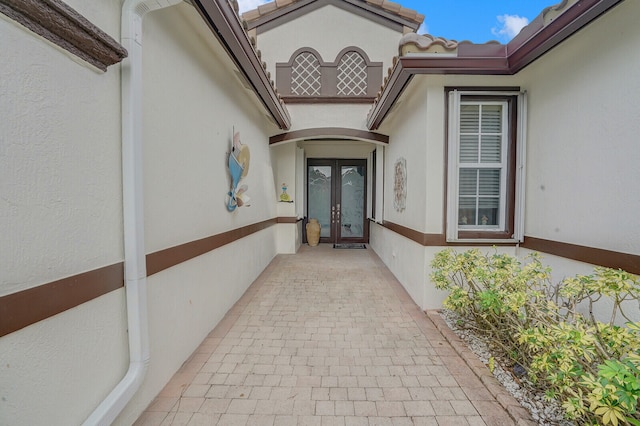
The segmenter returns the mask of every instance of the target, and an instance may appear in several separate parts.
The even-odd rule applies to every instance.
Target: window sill
[[[516,245],[522,243],[522,241],[517,239],[511,238],[507,239],[493,238],[461,238],[457,239],[446,239],[447,244],[473,245]]]

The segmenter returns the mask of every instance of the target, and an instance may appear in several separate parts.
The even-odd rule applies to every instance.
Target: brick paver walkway
[[[511,407],[518,412],[509,396],[485,384],[461,358],[430,320],[413,302],[372,250],[336,250],[325,244],[312,248],[304,245],[297,255],[279,255],[248,290],[138,420],[136,425],[344,425],[513,425],[517,423],[503,407]],[[523,419],[517,424],[533,424]]]

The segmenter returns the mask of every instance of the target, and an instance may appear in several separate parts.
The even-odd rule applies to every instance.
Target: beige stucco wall
[[[638,144],[640,129],[640,80],[636,77],[640,66],[640,29],[637,24],[640,8],[640,2],[624,2],[521,73],[529,93],[527,197],[526,234],[530,236],[640,255],[640,191],[636,188],[640,178],[640,148]]]
[[[145,156],[145,232],[147,251],[152,252],[193,240],[275,217],[276,212],[274,179],[272,173],[268,134],[276,130],[275,126],[270,126],[262,110],[255,108],[250,96],[232,72],[232,64],[218,43],[212,36],[193,7],[183,3],[177,6],[150,14],[146,19],[143,33],[144,41],[144,101],[143,135]],[[241,142],[249,147],[251,155],[249,172],[241,184],[247,184],[251,207],[242,207],[231,213],[226,209],[226,195],[230,181],[227,165],[227,154],[231,148],[234,128],[240,133]]]
[[[102,74],[0,15],[0,100],[0,231],[0,296],[123,261],[119,64]],[[152,252],[276,217],[275,189],[267,137],[278,132],[255,96],[242,87],[233,72],[233,66],[192,7],[183,3],[170,9],[149,14],[144,20],[144,114],[143,118],[146,250]],[[124,290],[120,289],[23,329],[0,338],[0,424],[59,425],[80,424],[123,377],[129,364]],[[130,425],[214,326],[276,254],[276,225],[148,278],[151,363],[142,388],[115,423]],[[246,181],[252,206],[229,213],[225,206],[229,180],[225,165],[234,127],[241,132],[242,141],[251,148],[251,167]],[[115,38],[119,39],[120,1],[92,1],[73,4]]]
[[[145,238],[147,252],[152,252],[276,217],[275,187],[267,136],[275,130],[233,73],[233,66],[220,45],[210,34],[195,9],[184,3],[150,14],[143,23],[144,51],[143,55],[144,107]],[[148,374],[140,390],[115,423],[129,425],[147,406],[170,378],[276,254],[276,225],[267,229],[154,275],[148,278],[151,361]],[[240,184],[247,184],[250,206],[227,212],[226,197],[230,182],[226,165],[227,155],[231,148],[234,126],[251,152],[249,174]]]
[[[349,46],[356,46],[364,50],[372,62],[383,62],[383,75],[390,66],[393,56],[398,55],[398,43],[402,34],[366,18],[332,5],[327,5],[318,9],[305,14],[285,24],[266,31],[257,36],[257,45],[262,53],[262,57],[267,63],[267,68],[275,78],[275,64],[279,62],[288,62],[295,51],[302,47],[311,47],[318,51],[325,62],[334,62],[338,53],[343,49]]]
[[[640,84],[635,76],[640,64],[640,53],[636,47],[640,39],[640,32],[633,18],[640,14],[640,3],[626,1],[515,76],[416,76],[379,131],[391,135],[390,144],[386,150],[384,219],[424,233],[443,233],[445,177],[444,158],[444,109],[445,103],[444,86],[500,87],[519,86],[528,93],[527,157],[525,234],[529,236],[634,254],[640,254],[640,197],[633,184],[640,181],[640,150],[636,148],[640,125],[638,115],[640,111]],[[431,258],[441,247],[423,247],[382,227],[373,226],[371,245],[403,284],[417,303],[424,308],[437,307],[442,296],[427,279]],[[407,159],[408,194],[406,211],[397,212],[393,208],[393,165],[399,156]],[[554,270],[553,278],[555,282],[578,273],[591,273],[594,266],[545,254]],[[530,251],[521,249],[504,249],[508,253],[524,257]]]
[[[291,131],[314,128],[331,127],[348,128],[350,129],[367,130],[366,121],[367,114],[371,106],[368,104],[288,104],[287,107],[290,113],[292,122]]]
[[[276,63],[288,62],[295,51],[302,47],[311,47],[318,51],[323,61],[334,62],[340,51],[349,46],[356,46],[362,49],[372,62],[383,62],[382,79],[386,74],[387,70],[391,65],[392,58],[398,54],[398,43],[402,34],[369,19],[332,5],[328,5],[307,13],[282,25],[268,30],[257,36],[257,47],[262,52],[262,56],[273,79],[276,78]],[[292,119],[292,130],[322,127],[342,127],[366,130],[366,116],[371,104],[289,104],[288,108]]]
[[[70,59],[67,54],[0,14],[0,30],[3,42],[0,46],[0,118],[0,232],[3,242],[0,247],[0,296],[81,272],[116,263],[122,259],[122,235],[111,230],[120,226],[121,218],[119,75],[118,64],[104,74]],[[114,12],[105,7],[104,13]]]
[[[0,296],[123,261],[121,224],[120,81],[119,65],[112,66],[107,73],[99,72],[0,14],[0,146]],[[0,338],[0,424],[64,425],[81,423],[126,371],[126,321],[123,290],[117,290],[87,303]],[[93,7],[98,14],[112,18],[104,21],[119,22],[119,5],[106,2],[95,2]]]
[[[297,143],[291,142],[270,147],[271,158],[271,162],[274,172],[274,183],[276,190],[274,194],[274,199],[279,200],[282,192],[282,185],[286,183],[287,189],[287,194],[289,195],[291,202],[284,202],[278,201],[277,206],[277,217],[288,218],[297,217],[297,211],[304,202],[303,198],[298,198],[297,194],[300,188],[297,188],[297,174],[304,174],[304,170],[297,170],[296,158],[297,150]],[[276,245],[278,253],[282,253],[291,254],[296,253],[300,246],[302,237],[301,228],[301,223],[279,223],[277,226],[277,241]]]

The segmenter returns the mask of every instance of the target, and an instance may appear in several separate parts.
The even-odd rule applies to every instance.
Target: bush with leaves
[[[546,396],[560,401],[565,409],[566,417],[580,423],[625,424],[640,426],[640,323],[633,323],[624,310],[625,306],[637,304],[640,311],[640,282],[637,277],[624,271],[597,267],[592,275],[567,278],[557,285],[551,285],[549,268],[543,265],[538,253],[531,254],[524,264],[514,257],[496,252],[487,255],[475,249],[459,253],[450,248],[438,253],[433,260],[431,278],[437,288],[450,292],[443,305],[467,320],[467,325],[490,338],[495,350],[505,357],[525,367],[532,384],[545,391]],[[598,321],[593,313],[595,305],[603,299],[609,299],[611,308],[608,324]],[[618,315],[627,320],[626,326],[616,325]],[[580,307],[586,307],[588,315],[581,314]]]

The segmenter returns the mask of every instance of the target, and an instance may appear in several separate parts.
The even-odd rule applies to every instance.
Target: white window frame
[[[514,91],[475,91],[451,90],[449,94],[448,125],[448,155],[446,231],[446,241],[451,242],[462,242],[477,243],[494,242],[498,243],[513,242],[522,242],[524,235],[524,189],[526,140],[526,92]],[[503,104],[503,134],[500,167],[503,171],[501,178],[500,213],[499,226],[490,227],[484,226],[467,226],[463,227],[459,225],[459,168],[498,168],[498,163],[467,163],[461,164],[459,152],[460,144],[460,107],[465,104]],[[510,238],[499,237],[491,238],[491,232],[504,232],[510,220],[508,217],[507,194],[508,149],[510,144],[511,122],[509,117],[507,97],[517,97],[517,105],[515,173],[515,190],[513,228],[513,233]],[[482,232],[487,238],[459,238],[459,231],[473,231]],[[462,98],[466,96],[479,96],[495,98],[505,97],[505,101],[492,99],[493,100],[466,101]]]

